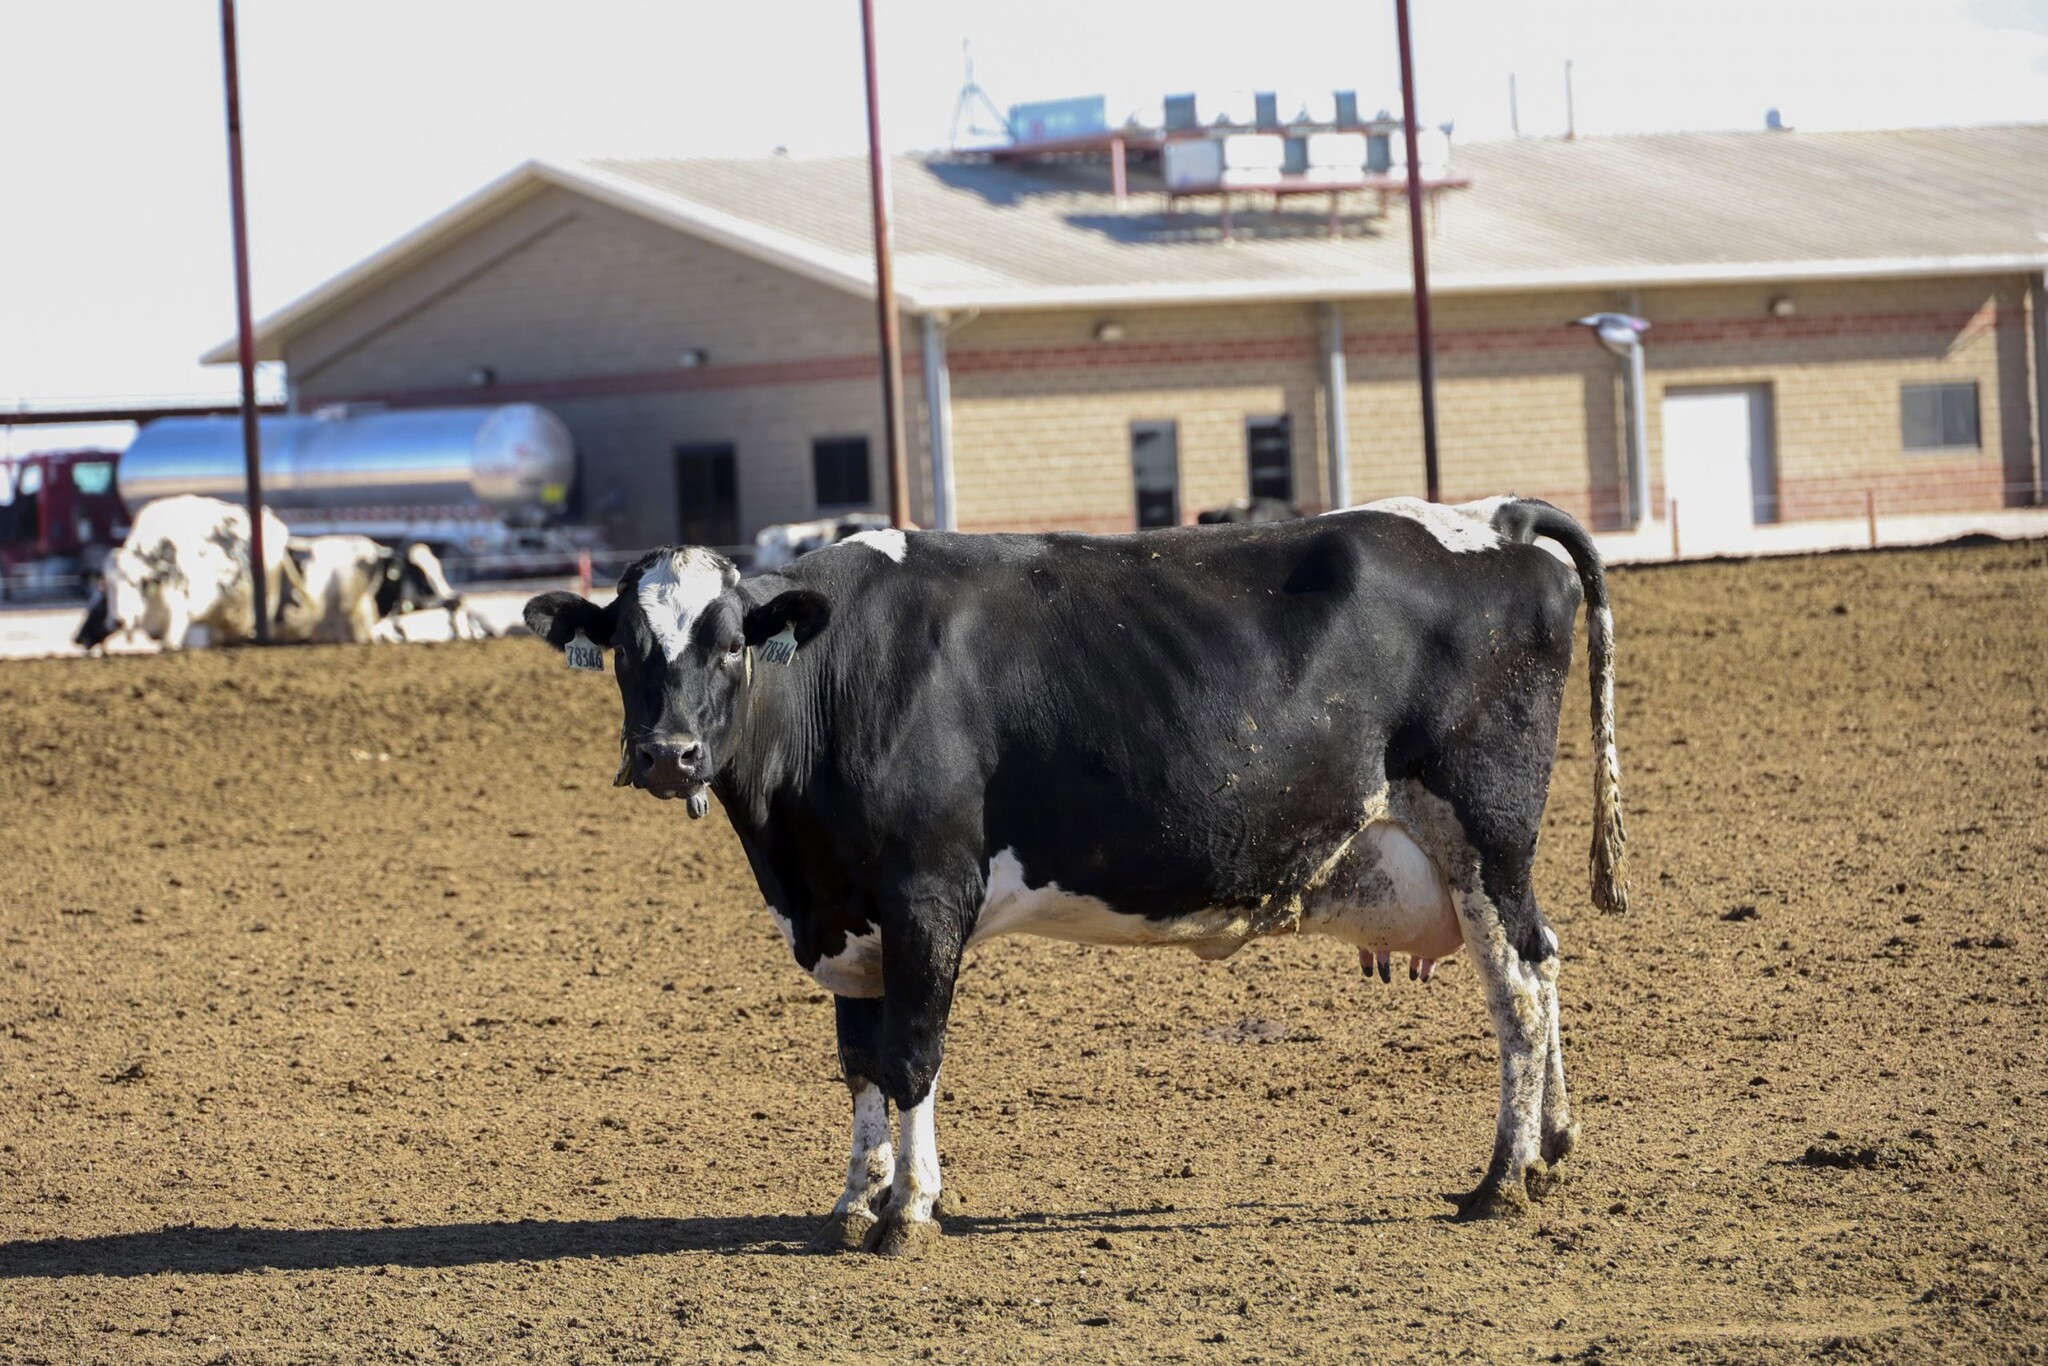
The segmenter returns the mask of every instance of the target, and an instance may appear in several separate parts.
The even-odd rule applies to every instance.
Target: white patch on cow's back
[[[1404,517],[1416,522],[1453,553],[1465,553],[1495,549],[1505,543],[1492,524],[1492,518],[1503,504],[1513,500],[1506,496],[1498,496],[1457,505],[1445,505],[1403,495],[1367,504],[1363,510],[1380,512]]]
[[[845,538],[840,544],[855,544],[867,546],[899,564],[904,563],[907,552],[907,537],[905,532],[899,529],[890,528],[858,532]]]
[[[642,574],[638,591],[639,603],[650,629],[668,661],[674,664],[686,650],[695,621],[703,611],[737,580],[737,572],[729,562],[704,549],[689,547],[663,557]]]
[[[821,957],[810,973],[819,984],[840,996],[873,999],[883,996],[883,961],[881,937],[878,927],[866,932],[846,935],[844,946],[838,953]]]

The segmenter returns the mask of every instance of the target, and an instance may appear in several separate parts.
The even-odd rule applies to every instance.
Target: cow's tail
[[[1626,840],[1622,811],[1615,721],[1614,640],[1613,617],[1601,558],[1587,531],[1567,513],[1539,500],[1517,500],[1503,505],[1495,517],[1496,527],[1524,542],[1543,536],[1563,546],[1576,570],[1585,598],[1589,647],[1592,735],[1595,765],[1593,830],[1589,861],[1592,902],[1603,911],[1625,912],[1629,895]]]

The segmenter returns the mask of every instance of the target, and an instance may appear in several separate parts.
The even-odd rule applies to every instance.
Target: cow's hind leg
[[[878,1215],[890,1192],[894,1162],[890,1139],[888,1099],[873,1078],[877,1069],[874,1051],[880,1029],[881,1001],[837,997],[836,1012],[841,1063],[853,1103],[852,1141],[845,1186],[832,1212],[810,1241],[814,1251],[857,1251],[878,1222]]]
[[[1546,1010],[1545,967],[1553,985],[1548,998],[1554,1002],[1555,958],[1525,884],[1494,900],[1478,878],[1455,891],[1461,926],[1484,989],[1500,1052],[1500,1097],[1495,1146],[1485,1174],[1476,1189],[1453,1198],[1461,1218],[1513,1217],[1526,1211],[1530,1198],[1546,1195],[1555,1182],[1544,1154],[1544,1115],[1555,1011]],[[1560,1067],[1558,1097],[1563,1098]]]
[[[1578,1137],[1578,1127],[1572,1119],[1564,1072],[1559,1015],[1558,982],[1560,958],[1555,934],[1545,925],[1543,934],[1551,954],[1536,966],[1547,1037],[1541,1120],[1541,1157],[1553,1167],[1572,1152]]]

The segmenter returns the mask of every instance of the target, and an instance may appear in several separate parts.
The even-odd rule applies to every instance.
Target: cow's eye
[[[733,639],[727,649],[725,657],[727,663],[735,663],[739,661],[744,651],[745,646],[744,637]]]

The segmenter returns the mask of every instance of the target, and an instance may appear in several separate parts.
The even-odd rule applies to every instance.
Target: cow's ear
[[[594,644],[602,648],[610,646],[616,615],[612,608],[601,608],[575,593],[557,591],[538,595],[528,602],[523,611],[523,619],[530,630],[557,650],[564,650],[579,631]]]
[[[809,589],[793,589],[780,594],[761,606],[754,607],[745,614],[743,632],[747,644],[756,646],[778,634],[787,626],[792,628],[796,645],[801,646],[821,632],[830,620],[831,608],[827,598]]]

